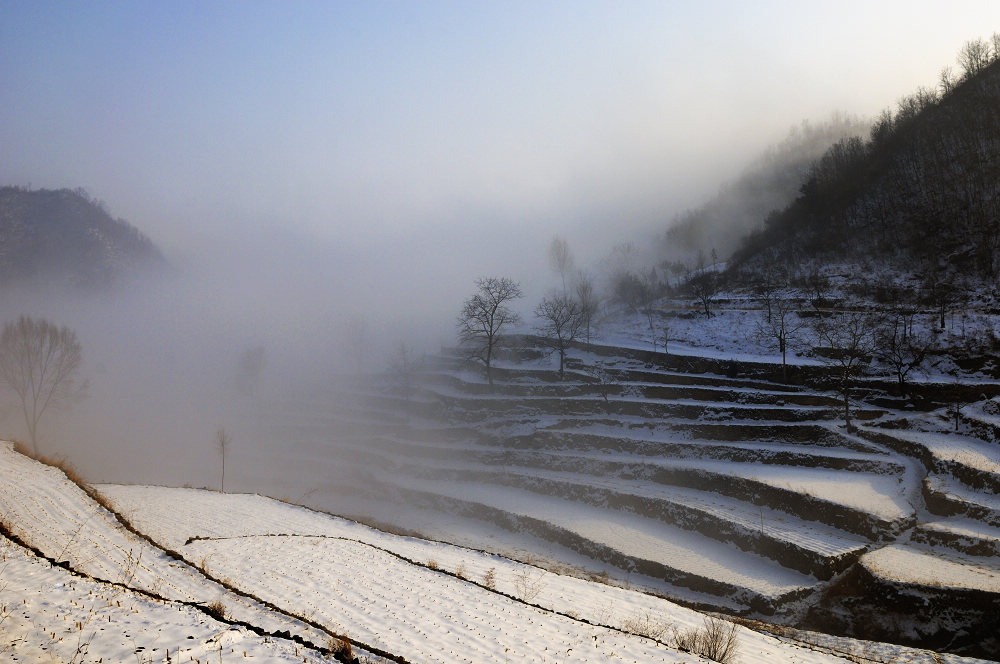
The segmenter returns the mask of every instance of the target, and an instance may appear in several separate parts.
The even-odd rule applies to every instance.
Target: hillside
[[[663,236],[662,258],[667,261],[681,261],[691,265],[707,262],[713,254],[724,259],[740,247],[740,239],[763,226],[763,222],[772,211],[782,209],[794,200],[813,163],[834,144],[847,137],[861,136],[868,132],[869,123],[860,119],[835,113],[829,120],[816,123],[805,122],[791,129],[783,141],[771,147],[746,168],[735,181],[723,184],[716,195],[700,206],[678,216]]]
[[[912,377],[912,390],[925,396],[922,413],[894,396],[895,383],[873,363],[852,394],[853,430],[844,428],[841,396],[831,390],[833,369],[814,357],[789,355],[791,382],[784,381],[777,351],[743,336],[762,311],[733,301],[707,319],[678,303],[660,302],[655,320],[672,322],[669,354],[641,316],[604,320],[592,346],[573,346],[565,378],[535,336],[512,337],[493,368],[494,387],[459,348],[425,359],[419,366],[349,390],[311,388],[265,408],[266,438],[281,441],[281,464],[268,463],[273,451],[246,458],[247,484],[277,495],[291,488],[311,505],[373,523],[539,562],[549,568],[658,593],[686,605],[776,623],[996,659],[1000,651],[994,636],[1000,611],[1000,470],[995,433],[973,414],[993,402],[963,409],[956,435],[950,407],[933,399],[953,388],[953,377],[932,373]],[[980,374],[967,376],[971,394],[1000,395],[1000,383]]]
[[[16,187],[1,187],[0,192],[0,285],[31,283],[52,283],[87,289],[105,288],[143,269],[159,268],[165,265],[163,256],[154,244],[137,229],[122,219],[113,218],[102,203],[94,200],[81,190],[32,190]]]
[[[967,66],[962,79],[945,79],[940,91],[922,89],[899,102],[896,113],[887,111],[874,123],[869,139],[849,138],[837,142],[813,165],[795,202],[767,217],[764,229],[750,236],[735,256],[731,273],[735,283],[747,283],[763,272],[778,269],[795,278],[834,264],[837,270],[853,273],[857,289],[894,288],[897,297],[939,298],[941,291],[996,301],[995,282],[1000,266],[1000,112],[1000,53],[984,45],[989,56]]]
[[[319,662],[332,660],[362,662],[600,662],[616,659],[635,662],[696,662],[705,660],[675,644],[678,637],[713,623],[703,614],[633,590],[558,574],[482,551],[385,533],[360,524],[255,495],[230,495],[200,490],[108,485],[84,491],[59,470],[29,459],[0,444],[0,516],[5,527],[0,542],[4,560],[0,575],[0,653],[9,661],[136,662],[211,661]],[[962,657],[746,623],[733,626],[742,664],[785,662],[824,664],[851,660],[974,663]]]

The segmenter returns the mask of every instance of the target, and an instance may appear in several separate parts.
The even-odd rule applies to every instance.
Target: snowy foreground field
[[[246,660],[282,662],[325,662],[349,640],[360,661],[463,662],[695,662],[707,660],[677,648],[675,637],[703,627],[707,616],[643,593],[553,573],[479,551],[381,532],[362,525],[256,495],[229,495],[200,490],[108,485],[96,487],[116,513],[109,512],[58,470],[29,459],[0,444],[0,518],[9,537],[0,538],[0,662],[206,662]],[[737,663],[878,661],[919,662],[972,662],[978,660],[780,629],[781,637],[738,626]],[[136,532],[126,529],[115,513],[125,518]]]

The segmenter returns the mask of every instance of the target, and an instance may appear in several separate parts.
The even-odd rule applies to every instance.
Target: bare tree
[[[755,336],[760,343],[776,344],[781,354],[782,364],[782,379],[787,382],[787,371],[786,354],[789,343],[806,324],[797,316],[791,302],[785,299],[772,297],[769,301],[770,306],[766,316],[756,322]]]
[[[588,274],[582,271],[578,271],[576,281],[576,294],[578,302],[580,306],[585,337],[588,347],[590,343],[592,323],[598,307],[598,300],[595,294],[593,278]]]
[[[990,64],[990,44],[986,41],[982,39],[974,39],[966,42],[960,51],[957,60],[963,71],[964,77],[968,79],[973,77],[984,69]]]
[[[878,330],[876,339],[879,351],[879,359],[891,367],[897,378],[901,397],[906,398],[907,394],[906,379],[911,372],[920,370],[933,346],[932,340],[928,337],[908,331],[907,320],[904,313],[898,312]]]
[[[565,354],[567,349],[577,336],[581,328],[583,319],[579,304],[574,300],[564,295],[557,295],[544,298],[535,311],[536,316],[543,322],[538,328],[538,332],[543,339],[543,343],[559,354],[560,362],[559,367],[560,379],[564,375]]]
[[[669,355],[668,345],[670,341],[674,339],[672,335],[672,326],[670,320],[665,319],[662,323],[662,327],[663,333],[659,340],[662,341],[664,355]],[[655,346],[654,351],[655,353]]]
[[[476,280],[477,292],[465,301],[461,312],[457,319],[458,335],[461,342],[473,345],[474,357],[484,363],[489,385],[493,385],[491,369],[494,351],[503,329],[519,323],[519,316],[507,305],[514,300],[524,296],[518,283],[507,277],[489,277]]]
[[[225,460],[231,444],[231,439],[224,428],[220,427],[216,433],[216,444],[222,460],[221,491],[223,494],[225,491],[224,485],[225,473]]]
[[[253,398],[258,396],[260,380],[261,375],[265,366],[266,354],[265,347],[261,345],[245,350],[239,355],[236,372],[236,387],[241,394]]]
[[[662,292],[661,286],[655,268],[652,268],[641,280],[641,287],[638,294],[640,298],[641,310],[646,317],[650,332],[654,329],[654,319],[658,310],[655,306]]]
[[[562,292],[564,296],[567,294],[566,281],[566,274],[573,268],[573,259],[566,241],[556,235],[553,239],[549,249],[549,257],[552,268],[559,273],[562,281]]]
[[[850,418],[849,402],[851,382],[870,362],[877,346],[876,337],[879,321],[877,317],[863,312],[850,312],[819,318],[812,327],[817,345],[821,347],[820,357],[827,365],[837,368],[839,388],[843,397],[845,425],[848,430],[852,429]]]
[[[37,455],[37,431],[40,420],[49,409],[64,407],[83,397],[86,391],[86,382],[77,382],[82,360],[82,350],[74,331],[65,326],[59,327],[46,320],[22,316],[16,321],[5,324],[0,335],[0,379],[19,397],[33,450]]]
[[[703,270],[690,278],[688,282],[689,289],[693,296],[701,302],[706,317],[711,317],[711,312],[710,307],[714,296],[718,293],[719,287],[718,279],[716,274],[712,272]]]
[[[401,341],[391,359],[390,368],[400,391],[408,403],[412,392],[413,381],[417,366],[413,356],[413,350]]]
[[[753,288],[760,301],[766,308],[768,320],[770,320],[772,303],[781,285],[785,280],[769,260],[758,270],[753,275],[752,280]]]
[[[599,393],[607,403],[609,394],[613,386],[617,385],[614,375],[604,364],[600,362],[585,369],[586,373],[591,376],[597,387]]]

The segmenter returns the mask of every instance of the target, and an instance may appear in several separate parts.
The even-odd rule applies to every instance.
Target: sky
[[[365,329],[365,341],[384,350],[403,342],[419,351],[454,342],[454,318],[478,276],[507,275],[523,283],[525,319],[544,293],[558,284],[545,255],[554,235],[564,236],[580,267],[596,266],[617,242],[647,243],[679,213],[699,204],[803,120],[822,121],[835,112],[871,117],[921,86],[933,86],[965,41],[1000,31],[1000,4],[996,0],[939,2],[625,1],[192,2],[64,2],[0,0],[0,185],[84,189],[151,238],[187,281],[130,293],[127,300],[103,303],[4,293],[3,313],[47,315],[80,331],[93,391],[64,436],[101,441],[142,438],[146,449],[173,449],[166,442],[210,436],[221,410],[214,402],[239,351],[265,345],[272,362],[324,372],[323,352],[350,359],[349,330]],[[106,460],[125,447],[105,446]],[[273,377],[290,383],[293,370]]]
[[[628,227],[668,222],[676,211],[695,205],[796,123],[840,111],[870,117],[920,85],[934,85],[939,69],[953,63],[962,42],[1000,30],[1000,4],[993,2],[323,2],[4,2],[0,31],[0,147],[0,182],[41,188],[82,187],[157,241],[171,257],[182,258],[196,242],[230,242],[232,232],[329,241],[360,252],[389,239],[448,236],[456,229],[565,232],[580,226],[627,235]]]

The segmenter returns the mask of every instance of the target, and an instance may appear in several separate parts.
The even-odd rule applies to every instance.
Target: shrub
[[[352,644],[348,640],[331,636],[328,640],[326,650],[331,655],[342,661],[352,661],[354,658]]]
[[[699,629],[680,631],[675,628],[673,634],[674,643],[678,649],[695,653],[723,664],[728,664],[733,662],[739,647],[736,624],[715,617],[705,616],[703,627]]]
[[[523,571],[514,575],[514,596],[519,599],[525,602],[531,602],[538,596],[543,589],[545,585],[542,579],[544,572],[539,569],[537,576],[532,575],[530,568],[525,568]]]
[[[661,640],[667,632],[669,628],[669,624],[665,621],[660,620],[653,617],[647,611],[642,614],[637,614],[624,620],[620,626],[623,631],[657,640]]]
[[[225,620],[226,614],[225,606],[221,600],[218,599],[205,605],[204,610],[212,617],[220,621]]]
[[[483,580],[483,586],[491,590],[495,590],[496,586],[496,572],[495,568],[490,568],[484,573]]]

